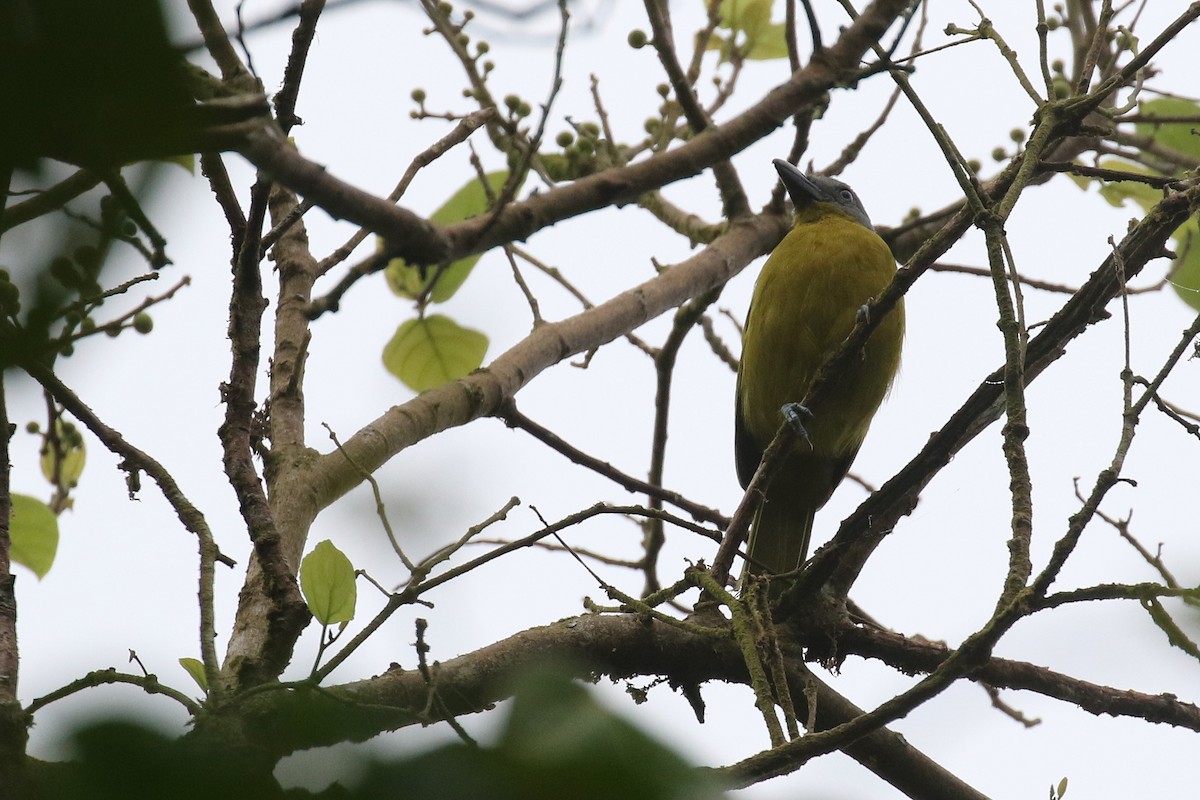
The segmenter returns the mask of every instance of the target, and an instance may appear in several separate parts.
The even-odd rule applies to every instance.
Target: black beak
[[[788,193],[794,206],[798,209],[817,201],[828,200],[824,191],[813,182],[808,176],[793,165],[782,159],[774,159],[773,163],[779,175],[780,179]]]

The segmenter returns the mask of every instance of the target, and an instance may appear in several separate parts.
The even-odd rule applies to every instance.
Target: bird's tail
[[[777,477],[756,514],[751,529],[748,547],[749,562],[746,569],[751,573],[776,575],[794,571],[803,564],[809,545],[816,508],[814,504],[796,496],[795,492],[786,491],[792,488]]]

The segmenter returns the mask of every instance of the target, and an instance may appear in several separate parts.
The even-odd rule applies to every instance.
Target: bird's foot
[[[871,315],[871,308],[869,303],[865,303],[858,307],[856,314],[856,323],[859,325],[865,325],[869,323]]]
[[[794,433],[811,447],[812,443],[805,426],[805,420],[813,417],[812,411],[797,402],[790,402],[783,405],[780,410],[785,421],[792,429]]]

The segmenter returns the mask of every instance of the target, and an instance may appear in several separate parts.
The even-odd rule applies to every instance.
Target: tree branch
[[[225,418],[218,431],[226,474],[238,498],[239,508],[254,547],[256,568],[247,572],[247,587],[256,587],[261,574],[261,592],[272,608],[265,613],[255,613],[260,594],[252,589],[241,594],[237,620],[239,630],[264,619],[267,627],[261,640],[235,635],[226,654],[223,679],[232,690],[276,678],[289,663],[294,645],[310,618],[295,578],[299,561],[288,560],[275,517],[252,460],[255,449],[255,391],[260,355],[262,331],[261,320],[266,306],[259,270],[259,241],[272,184],[261,176],[252,190],[251,208],[243,238],[239,241],[233,260],[233,288],[230,303],[229,336],[233,347],[229,381],[221,387],[226,409]],[[244,647],[251,640],[254,647]]]
[[[677,148],[630,165],[608,169],[509,205],[494,215],[486,215],[443,229],[409,211],[334,178],[321,166],[302,158],[278,131],[259,131],[246,137],[239,151],[260,169],[301,196],[312,199],[334,218],[348,219],[383,236],[390,245],[378,267],[397,255],[414,264],[442,263],[513,241],[523,240],[549,225],[610,205],[633,202],[645,192],[694,175],[742,150],[774,131],[802,107],[817,101],[848,74],[857,73],[860,57],[907,7],[907,0],[876,0],[842,35],[836,45],[815,57],[808,65],[741,114],[722,125],[711,127]]]
[[[709,680],[744,684],[748,679],[740,651],[728,636],[697,635],[683,628],[630,615],[586,615],[525,631],[471,653],[440,663],[436,669],[439,694],[450,714],[461,716],[485,710],[510,695],[511,677],[548,660],[569,665],[575,676],[587,680],[597,671],[617,679],[642,675],[668,675],[673,685],[696,686]],[[381,732],[430,721],[423,713],[428,700],[428,685],[419,670],[394,668],[374,678],[317,691],[263,691],[240,703],[246,730],[255,743],[279,758],[296,750],[348,741],[365,741]],[[889,730],[879,729],[846,746],[847,754],[916,800],[987,800]],[[828,728],[859,716],[862,712],[815,677],[800,661],[789,660],[789,679],[795,699],[803,701],[805,684],[816,681],[817,729]],[[295,722],[286,726],[277,725],[281,716]],[[758,779],[746,774],[749,783]]]
[[[343,448],[364,470],[373,471],[405,448],[439,432],[496,412],[523,387],[547,368],[570,357],[601,346],[689,299],[725,282],[752,261],[770,250],[785,234],[789,222],[780,216],[759,216],[737,222],[730,230],[699,254],[593,308],[559,322],[544,324],[486,367],[458,381],[425,392],[402,405],[393,407],[347,440]],[[361,474],[347,467],[345,458],[336,452],[322,456],[313,466],[312,485],[319,488],[318,502],[324,507],[361,482]]]

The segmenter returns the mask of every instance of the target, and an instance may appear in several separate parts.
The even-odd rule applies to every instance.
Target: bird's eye
[[[843,202],[848,204],[853,202],[854,197],[853,193],[849,190],[842,190],[840,194],[841,199]]]

